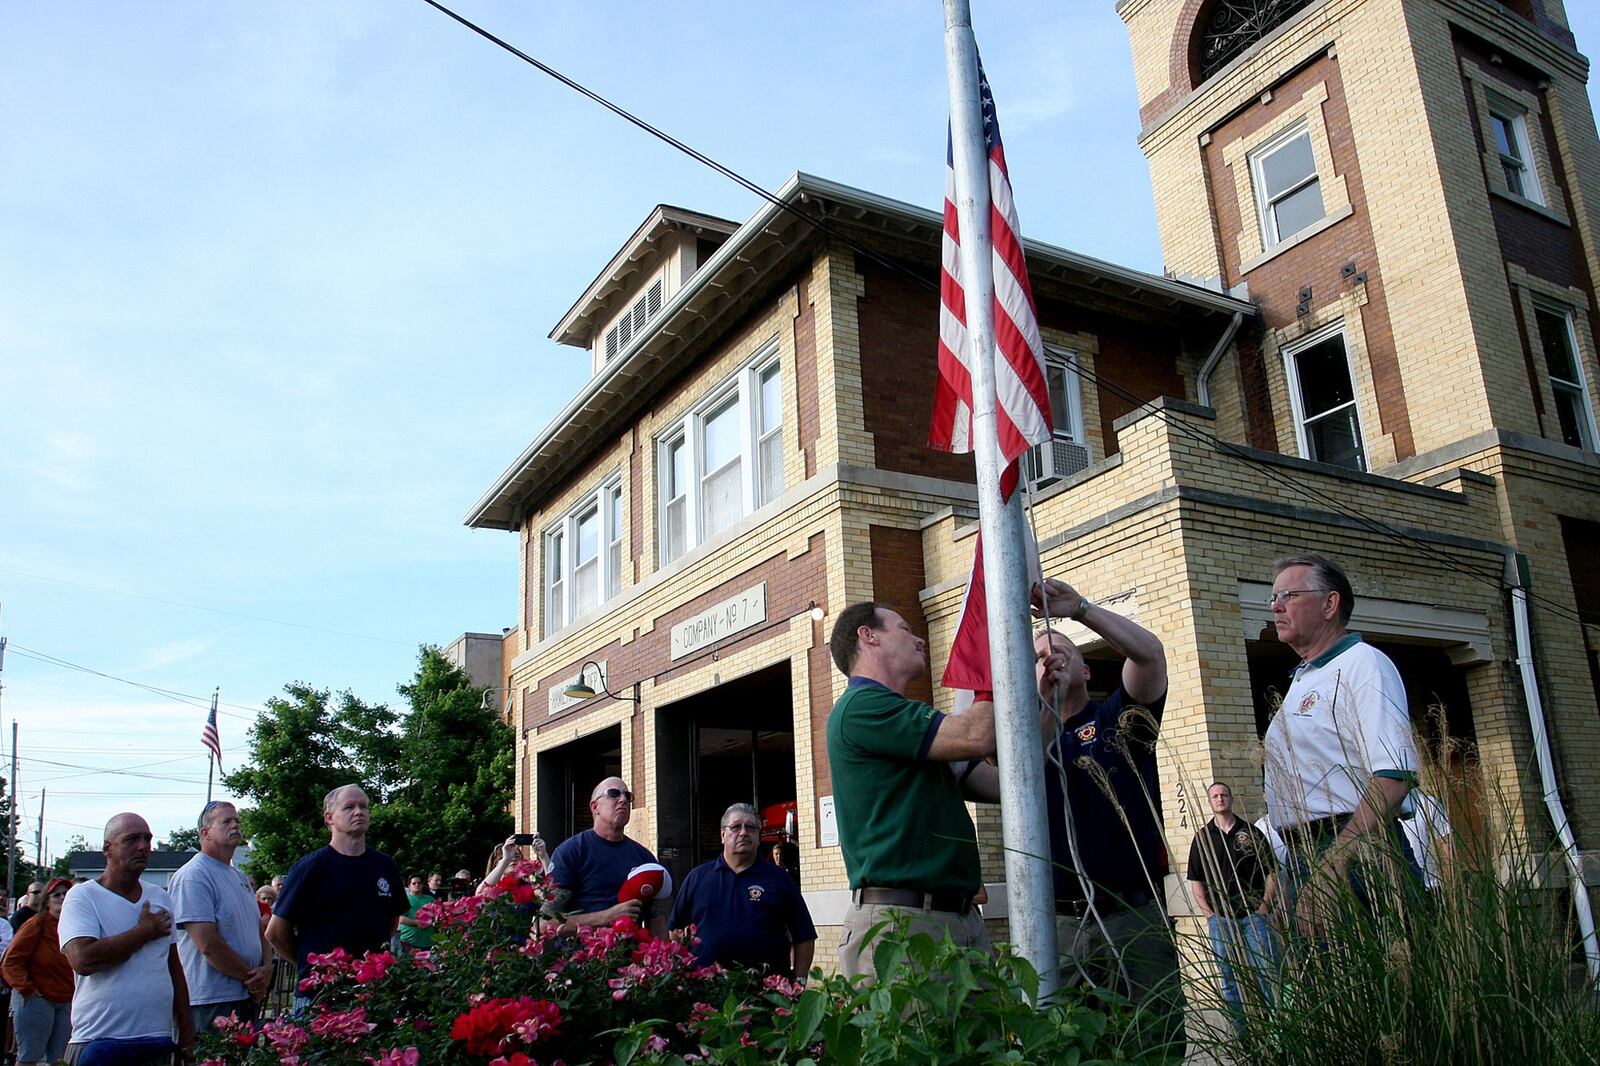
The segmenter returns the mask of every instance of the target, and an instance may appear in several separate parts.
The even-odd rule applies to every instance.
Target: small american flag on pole
[[[1053,429],[1040,335],[993,98],[979,60],[979,79],[984,131],[987,145],[994,301],[996,421],[1001,451],[1006,465],[1001,484],[1002,496],[1009,498],[1017,482],[1016,460],[1029,446],[1050,440]],[[953,150],[947,140],[947,166],[942,257],[938,375],[929,445],[937,449],[956,453],[972,451],[973,378],[960,261],[960,242]]]
[[[222,756],[217,721],[217,701],[215,695],[202,734],[202,740],[203,746],[210,750],[220,765]]]

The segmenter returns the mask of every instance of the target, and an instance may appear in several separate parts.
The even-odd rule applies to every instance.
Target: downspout
[[[1595,920],[1587,886],[1584,879],[1580,853],[1558,790],[1546,723],[1533,659],[1526,584],[1525,561],[1519,558],[1507,559],[1512,564],[1515,584],[1510,589],[1511,593],[1518,668],[1523,686],[1545,804],[1554,825],[1566,864],[1591,984],[1600,983],[1600,945],[1597,941]]]
[[[1211,352],[1198,371],[1197,380],[1197,401],[1203,406],[1211,407],[1210,400],[1209,378],[1243,321],[1244,315],[1243,311],[1236,311]]]

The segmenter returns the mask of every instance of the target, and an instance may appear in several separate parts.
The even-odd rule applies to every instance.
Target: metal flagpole
[[[210,804],[212,800],[213,780],[216,758],[215,752],[208,748],[208,776],[206,804]],[[208,722],[215,722],[218,706],[220,687],[217,687],[214,691]]]
[[[42,786],[38,823],[38,834],[36,840],[36,865],[41,875],[43,872],[43,831],[46,790]]]
[[[1038,972],[1041,999],[1053,993],[1058,983],[1053,891],[1039,721],[1040,704],[1035,681],[1020,496],[1004,502],[999,489],[1004,464],[997,431],[988,153],[981,110],[976,47],[968,0],[944,0],[954,180],[960,235],[961,270],[973,375],[972,437],[975,450],[996,717],[1010,940]]]

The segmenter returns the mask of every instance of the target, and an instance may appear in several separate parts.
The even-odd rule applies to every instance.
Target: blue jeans
[[[1252,911],[1242,918],[1225,917],[1214,914],[1207,919],[1212,948],[1220,970],[1222,996],[1236,1030],[1243,1033],[1245,1017],[1244,1007],[1235,969],[1236,962],[1247,979],[1252,979],[1259,995],[1254,1004],[1268,1009],[1274,1002],[1273,991],[1278,982],[1278,970],[1281,956],[1275,932],[1265,915]]]

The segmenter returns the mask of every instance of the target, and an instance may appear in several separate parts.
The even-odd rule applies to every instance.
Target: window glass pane
[[[559,581],[563,570],[562,560],[563,538],[561,533],[557,532],[547,536],[546,558],[547,574],[547,579],[553,581]]]
[[[607,586],[607,595],[614,595],[620,590],[622,571],[622,544],[624,532],[622,526],[621,486],[615,486],[607,490],[607,521],[609,534],[611,538]]]
[[[1278,241],[1292,236],[1324,218],[1324,207],[1320,191],[1320,182],[1315,180],[1273,204],[1273,212]]]
[[[1309,133],[1302,133],[1261,158],[1261,169],[1267,199],[1274,200],[1286,190],[1315,173],[1315,165],[1311,147]]]
[[[1336,335],[1294,355],[1301,394],[1301,407],[1304,418],[1308,421],[1325,412],[1351,402],[1354,395],[1342,336]]]
[[[578,566],[574,572],[574,614],[579,615],[597,606],[600,601],[599,561],[597,557]]]
[[[1501,155],[1512,157],[1520,160],[1521,156],[1517,139],[1514,133],[1513,121],[1510,117],[1496,113],[1491,113],[1491,121],[1496,147]]]
[[[1055,434],[1059,436],[1071,436],[1072,424],[1068,397],[1071,371],[1059,364],[1048,362],[1046,372],[1051,408],[1052,422]]]
[[[667,444],[665,497],[670,500],[684,495],[688,482],[688,455],[684,439],[680,437]]]
[[[778,365],[774,363],[761,374],[759,385],[760,389],[760,431],[765,433],[781,425],[781,378]]]
[[[735,460],[704,479],[701,484],[702,539],[707,539],[733,524],[740,517],[743,508],[742,463]]]
[[[1553,383],[1554,398],[1563,441],[1571,446],[1593,450],[1595,444],[1590,438],[1589,424],[1584,409],[1586,405],[1583,391],[1575,386]]]
[[[579,516],[576,525],[576,561],[580,566],[596,558],[599,550],[599,511],[595,508],[591,508]]]
[[[1341,410],[1306,423],[1305,432],[1311,458],[1321,462],[1343,466],[1358,470],[1365,470],[1356,408],[1353,404]]]
[[[759,454],[758,458],[760,479],[758,505],[763,505],[777,498],[782,492],[784,485],[782,434],[775,430],[763,438],[758,445]]]
[[[684,552],[687,540],[686,517],[686,499],[681,497],[668,504],[666,511],[666,528],[664,532],[664,545],[665,559],[669,561],[676,558]]]
[[[704,418],[703,425],[703,459],[702,470],[708,472],[715,471],[726,463],[738,457],[740,448],[740,431],[738,423],[739,404],[737,393]]]
[[[1548,370],[1552,377],[1576,384],[1578,377],[1574,355],[1571,345],[1571,334],[1567,315],[1538,307],[1534,313]]]

